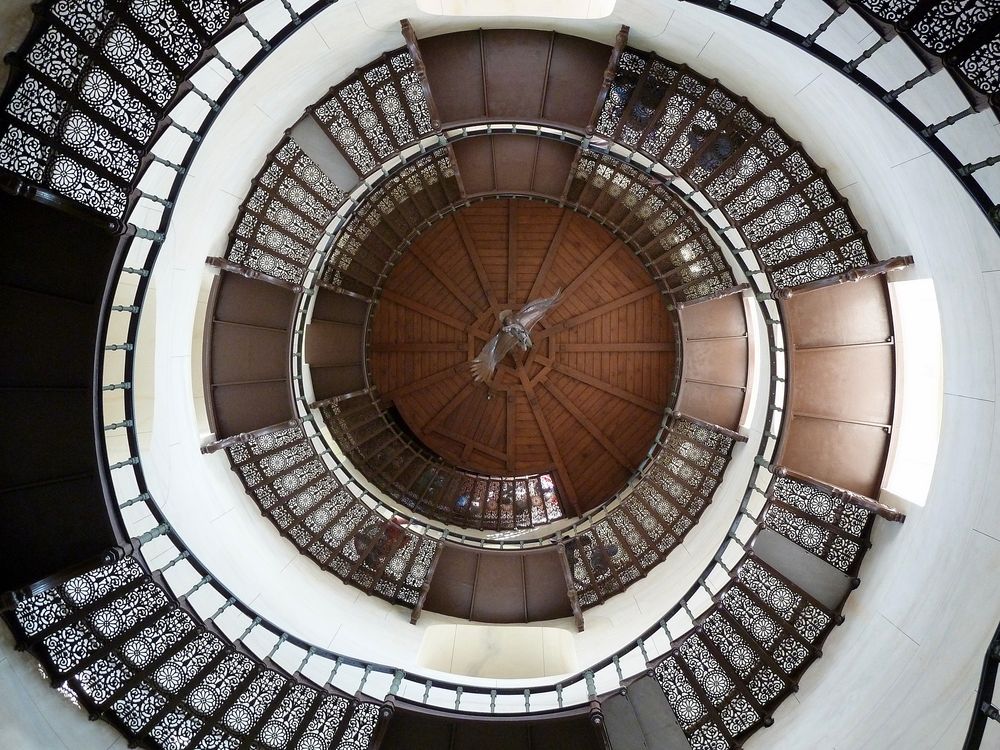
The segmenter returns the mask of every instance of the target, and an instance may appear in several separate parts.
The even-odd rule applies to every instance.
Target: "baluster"
[[[491,689],[490,694],[490,714],[495,713],[495,706],[497,694],[497,689]]]
[[[422,701],[425,705],[428,701],[430,692],[432,685],[432,680],[425,680],[425,689],[423,694]]]
[[[928,137],[933,135],[942,129],[949,126],[970,115],[976,113],[977,110],[975,106],[970,107],[946,118],[940,122],[933,125],[928,126],[921,131],[921,135]]]
[[[242,634],[238,637],[237,641],[242,642],[249,635],[251,631],[259,625],[262,620],[261,616],[257,616],[252,619]]]
[[[164,566],[158,570],[162,573],[168,570],[181,560],[190,556],[190,552],[186,550],[179,554]]]
[[[525,707],[525,713],[530,712],[530,689],[526,688],[523,691]]]
[[[853,73],[860,64],[871,57],[874,53],[888,42],[890,38],[879,37],[876,42],[864,51],[860,56],[849,62],[843,68],[844,72],[849,73]]]
[[[282,633],[276,642],[272,646],[266,658],[267,659],[271,659],[283,644],[284,644],[288,637],[287,633]]]
[[[966,164],[962,166],[958,169],[958,173],[963,176],[967,176],[979,170],[980,169],[1000,163],[1000,155],[993,156],[979,162]]]
[[[270,51],[271,47],[270,43],[263,37],[249,21],[248,19],[245,19],[243,25],[255,38],[265,52]]]
[[[226,610],[237,602],[235,597],[229,597],[216,611],[209,619],[214,621],[217,618]]]
[[[644,662],[644,663],[648,663],[649,659],[646,649],[644,640],[641,638],[636,639],[636,644],[639,649]]]
[[[202,587],[207,583],[213,580],[211,575],[206,574],[181,597],[186,600],[187,600]]]
[[[335,661],[333,668],[327,680],[327,684],[332,684],[335,677],[343,661],[342,657],[338,656]]]
[[[454,707],[457,711],[459,709],[462,696],[463,692],[463,687],[459,685],[456,689],[456,695]]]
[[[187,136],[194,142],[199,142],[203,139],[201,135],[187,128],[172,120],[171,119],[169,124],[180,132]]]
[[[778,10],[783,6],[785,0],[777,0],[769,11],[760,21],[760,25],[765,27],[769,26]]]
[[[145,501],[151,499],[150,493],[145,492],[138,495],[120,504],[119,508],[122,509],[129,507],[137,503]]]
[[[316,646],[310,646],[295,672],[297,674],[301,674],[307,663],[316,652]]]
[[[930,67],[918,75],[910,79],[900,86],[888,92],[881,97],[884,102],[888,104],[896,100],[902,93],[911,89],[918,83],[935,74],[937,69]]]
[[[361,681],[358,688],[359,693],[363,691],[372,670],[371,665],[366,665]]]
[[[802,42],[802,46],[807,48],[811,46],[821,34],[825,32],[840,15],[844,12],[845,8],[839,8],[832,13],[808,36]]]
[[[152,152],[148,153],[152,160],[175,171],[179,174],[186,174],[186,168],[182,166],[163,158]]]

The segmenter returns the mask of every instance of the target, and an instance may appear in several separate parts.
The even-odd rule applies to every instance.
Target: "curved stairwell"
[[[696,617],[684,602],[693,627],[676,638],[662,625],[672,650],[647,664],[691,747],[736,747],[758,727],[770,724],[770,715],[821,649],[855,580],[875,514],[893,515],[870,498],[879,490],[892,414],[893,364],[891,321],[883,277],[892,264],[874,265],[863,234],[815,165],[775,129],[724,91],[647,54],[623,52],[596,133],[633,143],[704,189],[762,259],[775,288],[787,290],[782,302],[794,353],[782,450],[772,463],[776,477],[759,512],[740,511],[751,522],[761,519],[741,560],[719,562],[732,576],[717,586],[707,609]],[[25,567],[10,587],[38,580],[35,592],[7,596],[6,618],[21,643],[37,654],[55,683],[66,685],[93,714],[110,720],[128,739],[153,747],[370,747],[401,733],[418,712],[348,696],[287,671],[199,616],[126,550],[125,558],[54,588],[37,574],[42,558]],[[230,457],[251,488],[268,502],[280,491],[309,520],[310,501],[335,502],[337,487],[318,483],[293,496],[323,472],[301,424],[244,437],[259,426],[259,419],[227,424]],[[122,215],[130,177],[107,186],[87,155],[54,138],[42,139],[23,121],[4,130],[3,164],[24,180],[61,189],[68,197],[112,217]],[[333,565],[368,591],[408,602],[418,588],[396,572],[419,567],[412,537],[393,521],[371,512],[352,544],[328,545]],[[117,30],[111,15],[64,17],[57,3],[45,18],[52,21],[24,59],[40,75],[57,74],[59,55],[70,51],[92,82],[97,70],[121,79],[122,69],[96,54],[97,65],[75,57],[74,48],[95,48]],[[618,696],[606,696],[587,715],[592,725],[606,711],[612,747],[624,746],[636,732],[657,734],[644,707],[665,708],[645,675],[625,687],[626,708]],[[658,482],[708,487],[696,468],[708,453],[710,464],[727,450],[715,430],[712,449],[673,442],[681,459],[648,469]],[[256,325],[216,314],[219,341],[249,324],[277,343],[288,291],[225,274],[220,286],[278,289]],[[827,357],[841,374],[862,366],[875,369],[875,399],[860,406],[839,400],[815,359]],[[320,225],[288,218],[288,204],[272,197],[244,206],[246,221],[275,221],[255,242],[272,231],[312,238]],[[580,128],[583,109],[548,103],[546,86],[557,67],[557,35],[541,35],[548,40],[547,67],[536,112]],[[59,282],[43,286],[23,270],[11,272],[15,311],[28,306],[24,290],[67,297]],[[148,102],[169,101],[173,87],[166,77],[128,82],[127,89]],[[178,81],[189,54],[165,48],[151,56],[149,70],[171,70]],[[469,735],[484,743],[496,725],[486,727],[433,729],[427,717],[428,732],[449,744]],[[319,513],[312,527],[293,519],[275,499],[273,517],[313,539],[330,526]],[[512,35],[469,32],[465,52],[504,49]],[[523,112],[504,108],[503,86],[483,86],[483,118]],[[532,718],[510,717],[516,735],[538,743],[548,729]],[[280,346],[272,342],[253,383],[284,380],[270,371]],[[54,178],[67,169],[66,157],[87,165],[81,182],[69,186]],[[626,533],[624,514],[617,523],[609,517],[603,539],[654,541]],[[11,483],[10,494],[22,502],[36,497],[34,481]],[[809,434],[832,440],[826,454],[801,449]],[[71,386],[77,396],[90,394],[89,367],[70,362],[66,370],[85,368],[88,377]],[[106,238],[96,233],[74,244],[107,252]],[[831,395],[831,411],[819,414],[809,397],[820,392]],[[629,548],[617,579],[629,578],[639,560]],[[587,733],[576,710],[570,734],[585,746]],[[84,488],[100,511],[106,488]],[[142,50],[157,40],[154,29],[139,33]],[[73,84],[81,68],[68,67],[62,87]],[[317,195],[292,189],[297,206]],[[238,273],[275,269],[244,262]],[[426,58],[429,82],[443,69]],[[30,85],[23,73],[7,90]],[[190,19],[190,7],[175,5],[181,19]],[[714,140],[691,126],[715,128]],[[57,485],[81,478],[54,474]],[[18,216],[37,211],[19,201]],[[443,104],[441,119],[458,116]],[[242,384],[220,378],[221,389]],[[435,46],[423,40],[421,58]],[[491,62],[479,69],[485,81]]]

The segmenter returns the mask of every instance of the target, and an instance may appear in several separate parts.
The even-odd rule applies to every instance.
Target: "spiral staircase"
[[[850,593],[885,569],[863,562],[872,544],[891,545],[904,516],[881,491],[896,447],[899,322],[886,279],[914,263],[904,247],[881,253],[833,180],[780,124],[738,93],[619,31],[609,45],[569,33],[497,28],[422,34],[418,18],[399,27],[402,45],[362,64],[301,111],[265,158],[202,273],[211,281],[198,348],[208,434],[200,446],[206,473],[232,478],[274,537],[283,537],[320,571],[418,624],[422,614],[481,623],[559,622],[583,633],[628,594],[662,584],[682,553],[714,532],[714,549],[677,602],[656,598],[634,637],[619,635],[612,651],[555,680],[485,683],[327,648],[253,609],[184,542],[175,504],[156,501],[137,399],[151,393],[140,337],[149,293],[168,294],[156,261],[178,223],[187,178],[229,101],[302,32],[338,9],[323,2],[59,2],[39,4],[1,100],[0,196],[8,222],[4,294],[8,362],[3,383],[14,428],[4,454],[5,548],[3,615],[19,649],[30,651],[54,686],[133,745],[155,748],[299,748],[452,747],[737,748],[781,742],[781,714],[850,613]],[[990,157],[965,163],[949,134],[964,119],[995,106],[998,55],[995,9],[836,3],[805,32],[780,1],[762,12],[726,3],[710,9],[770,32],[835,66],[917,132],[997,230]],[[469,390],[466,362],[492,331],[494,312],[562,287],[568,301],[544,325],[538,347],[485,390]],[[955,81],[968,106],[942,120],[925,122],[903,104],[908,92],[939,73]],[[889,89],[861,70],[898,36],[924,68]],[[842,16],[875,32],[877,41],[847,60],[821,42]],[[987,662],[965,746],[980,747],[991,711]],[[825,663],[851,655],[840,638]]]

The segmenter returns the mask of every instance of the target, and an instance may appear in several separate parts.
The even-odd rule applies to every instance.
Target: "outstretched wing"
[[[526,331],[530,331],[537,322],[552,308],[559,302],[561,294],[561,288],[552,296],[535,300],[525,305],[514,317],[514,321],[523,326]]]
[[[516,338],[501,330],[485,344],[477,357],[471,361],[470,368],[476,382],[484,382],[491,378],[498,365],[514,347],[516,343]]]

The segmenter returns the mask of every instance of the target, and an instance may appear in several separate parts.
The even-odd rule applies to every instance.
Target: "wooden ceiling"
[[[413,244],[388,278],[373,321],[370,352],[373,382],[422,442],[450,463],[484,474],[521,475],[553,471],[567,514],[586,511],[602,503],[630,477],[650,447],[670,398],[676,363],[673,323],[657,286],[634,253],[597,223],[573,211],[519,198],[478,202],[442,220]],[[474,382],[468,364],[499,327],[498,312],[553,293],[562,287],[562,300],[533,330],[534,349],[507,356],[489,385]]]

